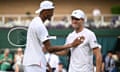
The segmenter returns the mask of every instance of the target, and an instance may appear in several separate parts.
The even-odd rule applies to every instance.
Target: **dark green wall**
[[[20,30],[15,30],[11,32],[10,36],[9,36],[11,41],[14,43],[21,45],[22,45],[26,42],[26,38],[27,32],[24,30],[18,29]],[[13,29],[11,28],[0,28],[0,48],[17,48],[17,46],[15,46],[11,45],[8,41],[8,34],[9,30]]]
[[[110,50],[114,48],[116,43],[117,37],[118,36],[120,35],[120,29],[94,29],[91,31],[94,31],[97,37],[98,41],[102,46],[103,47],[103,51],[101,52],[105,53],[106,50]],[[71,32],[72,32],[72,29],[50,29],[48,30],[50,35],[55,35],[57,36],[57,40],[52,40],[52,44],[55,45],[63,45],[65,41],[66,36]],[[24,30],[16,30],[12,32],[10,36],[10,39],[15,43],[20,44],[24,44],[26,41],[26,36],[27,32]],[[12,46],[8,41],[7,36],[10,29],[13,29],[11,28],[0,28],[0,48],[17,48],[16,46]]]
[[[117,38],[120,34],[120,29],[92,29],[93,33],[94,31],[97,37],[98,43],[100,43],[102,46],[102,53],[103,55],[107,53],[108,50],[113,50],[115,49],[116,41],[117,43]],[[56,40],[51,40],[52,45],[63,45],[65,43],[65,39],[67,35],[71,32],[72,32],[72,29],[50,29],[48,30],[50,35],[54,35],[58,37],[57,38]],[[3,48],[19,48],[15,46],[12,46],[8,41],[7,36],[10,29],[13,29],[11,28],[0,28],[0,49]],[[24,30],[16,30],[15,32],[14,30],[10,36],[11,40],[16,43],[19,44],[24,44],[26,41],[26,36],[27,32]],[[60,56],[60,60],[64,63],[65,68],[67,67],[67,63],[68,63],[66,56]]]

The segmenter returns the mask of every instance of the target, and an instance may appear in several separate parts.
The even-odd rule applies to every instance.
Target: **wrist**
[[[72,42],[70,45],[69,43],[69,48],[72,48],[73,46]]]

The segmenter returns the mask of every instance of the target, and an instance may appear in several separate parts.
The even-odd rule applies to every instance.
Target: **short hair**
[[[114,51],[110,50],[106,53],[114,53],[112,52]]]
[[[63,65],[63,63],[61,62],[59,62],[58,65]]]

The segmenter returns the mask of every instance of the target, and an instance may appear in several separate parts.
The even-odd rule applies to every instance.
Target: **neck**
[[[81,27],[80,27],[76,29],[75,28],[76,33],[78,33],[82,31],[83,29],[82,25]]]

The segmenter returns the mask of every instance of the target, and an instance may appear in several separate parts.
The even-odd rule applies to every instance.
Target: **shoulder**
[[[46,28],[42,21],[40,17],[34,17],[32,21],[33,22],[31,22],[29,27],[31,28],[35,28],[33,29],[37,30],[41,29]]]
[[[30,24],[34,26],[38,25],[42,25],[39,23],[42,23],[42,19],[41,21],[40,17],[34,17],[31,22]]]
[[[35,21],[39,19],[39,17],[35,17],[31,20],[34,21]]]
[[[75,31],[74,31],[70,33],[69,33],[67,37],[68,38],[74,35]]]
[[[35,23],[37,21],[38,17],[34,17],[31,22],[31,23]]]
[[[34,17],[30,23],[29,26],[29,28],[32,28],[36,25],[37,17]]]
[[[86,34],[93,35],[94,35],[94,32],[92,30],[85,28],[84,27],[84,31]]]
[[[93,31],[87,28],[84,28],[84,31],[88,33],[95,33]]]

